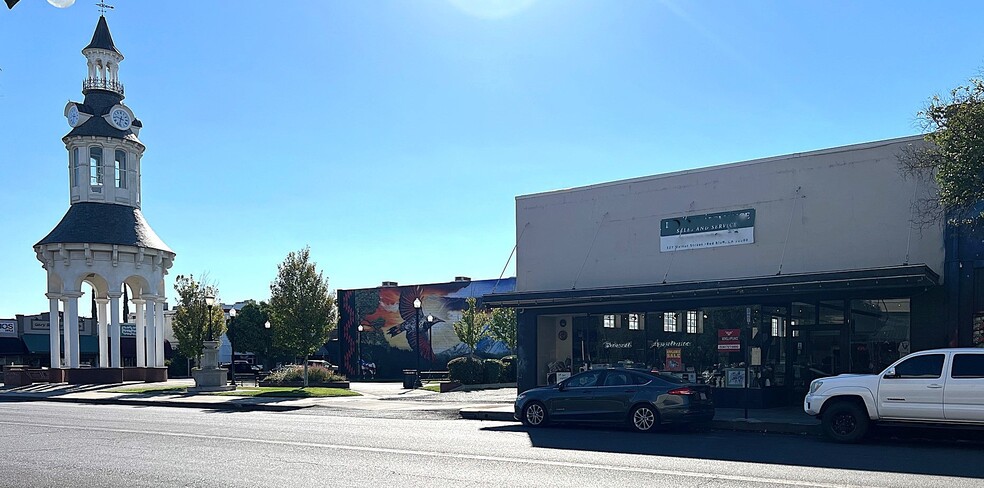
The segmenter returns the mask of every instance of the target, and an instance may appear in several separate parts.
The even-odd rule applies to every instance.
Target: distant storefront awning
[[[700,299],[728,299],[762,297],[792,297],[808,294],[824,294],[863,291],[916,291],[939,285],[939,276],[926,265],[904,265],[900,266],[833,272],[807,273],[724,280],[713,280],[647,285],[547,291],[537,291],[488,294],[483,297],[483,303],[495,307],[545,308],[599,305],[652,303]]]
[[[26,353],[35,354],[49,354],[50,350],[50,339],[48,334],[25,334],[23,337],[23,345],[26,349]],[[81,336],[79,346],[80,354],[95,355],[99,353],[98,336]],[[121,355],[124,357],[135,357],[136,353],[135,338],[121,337]],[[165,357],[168,360],[173,353],[169,341],[165,341],[164,347]],[[0,355],[4,354],[2,351],[2,342],[0,342]],[[6,338],[0,338],[1,341]]]
[[[89,355],[98,354],[99,350],[98,337],[96,336],[80,336],[79,346],[80,354],[84,354]]]
[[[14,356],[27,354],[27,349],[21,339],[16,337],[0,337],[0,356]]]
[[[48,354],[50,351],[50,339],[48,334],[24,334],[22,337],[23,342],[30,354]]]

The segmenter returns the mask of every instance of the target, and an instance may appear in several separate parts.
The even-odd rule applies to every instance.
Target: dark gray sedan
[[[611,368],[591,370],[577,374],[554,385],[531,389],[519,394],[515,403],[515,417],[527,426],[536,427],[555,422],[594,423],[612,423],[625,424],[638,432],[649,432],[664,424],[709,422],[714,416],[714,408],[710,388],[706,385],[691,384],[671,376],[633,370]]]

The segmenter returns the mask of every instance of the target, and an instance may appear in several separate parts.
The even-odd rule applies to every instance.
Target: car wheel
[[[659,426],[659,414],[655,407],[651,405],[639,405],[632,410],[629,416],[629,424],[632,429],[638,432],[652,432]]]
[[[547,414],[544,405],[539,402],[533,401],[524,406],[521,419],[523,424],[530,427],[539,427],[547,424]]]
[[[822,429],[826,437],[836,442],[853,443],[860,441],[867,432],[869,424],[869,418],[866,411],[854,402],[840,401],[826,409],[822,416]]]

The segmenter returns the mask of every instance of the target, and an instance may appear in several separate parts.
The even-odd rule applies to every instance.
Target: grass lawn
[[[209,393],[214,395],[231,396],[274,397],[308,398],[313,397],[331,397],[354,396],[360,396],[359,393],[347,389],[337,388],[315,387],[300,388],[296,387],[240,387],[233,391],[217,392]]]
[[[432,391],[436,392],[440,392],[440,385],[439,383],[437,384],[429,384],[423,387],[424,390]]]
[[[171,387],[148,387],[144,388],[138,387],[127,387],[108,390],[106,391],[113,393],[157,393],[168,394],[187,393],[187,387],[181,386],[173,386]]]

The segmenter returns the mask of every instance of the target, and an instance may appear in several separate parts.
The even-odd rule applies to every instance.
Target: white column
[[[121,292],[109,292],[110,301],[110,314],[111,318],[109,331],[110,345],[110,367],[117,368],[121,367],[120,330],[120,302]]]
[[[136,367],[146,367],[145,340],[145,318],[144,305],[145,301],[142,299],[132,299],[131,302],[135,305],[136,321],[136,332],[135,336],[136,352]]]
[[[109,353],[108,328],[108,304],[109,300],[105,298],[96,298],[98,318],[97,319],[97,334],[98,342],[99,364],[100,369],[109,367]]]
[[[146,360],[146,366],[151,367],[156,366],[156,347],[157,333],[155,317],[155,297],[146,295],[141,298],[145,298],[145,325],[146,331],[145,335],[146,351],[145,362]]]
[[[156,367],[165,367],[164,358],[164,310],[165,298],[159,298],[155,303],[156,340]]]
[[[68,364],[70,368],[80,368],[79,337],[78,299],[83,295],[78,292],[70,294],[66,294],[67,300],[67,306],[65,311],[66,347],[66,355],[68,358]]]
[[[58,304],[60,295],[50,293],[46,295],[49,300],[49,327],[50,349],[50,368],[61,368],[62,364],[61,357],[61,348],[59,320],[58,310],[60,309]]]

